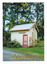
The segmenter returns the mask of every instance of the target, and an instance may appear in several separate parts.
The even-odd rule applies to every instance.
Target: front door
[[[25,34],[23,36],[23,46],[27,47],[28,45],[28,36],[29,35]]]

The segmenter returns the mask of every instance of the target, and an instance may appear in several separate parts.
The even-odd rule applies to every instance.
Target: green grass
[[[36,46],[35,47],[27,48],[14,48],[2,47],[5,48],[17,51],[21,52],[30,53],[42,54],[44,54],[44,47],[40,47]],[[44,46],[44,41],[40,41],[41,42],[37,44],[40,46]]]
[[[38,46],[44,46],[44,41],[40,41],[40,43],[38,43]]]

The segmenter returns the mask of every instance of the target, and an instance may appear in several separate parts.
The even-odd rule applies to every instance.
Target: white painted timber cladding
[[[21,34],[18,32],[11,32],[11,42],[13,40],[17,40],[22,46],[23,44],[23,34],[21,33]],[[30,46],[29,37],[31,37],[31,45],[32,43],[32,36],[33,28],[32,28],[28,31],[21,31],[21,32],[25,32],[25,34],[28,34],[28,46]],[[35,28],[34,27],[35,39],[37,39],[37,32]]]
[[[23,44],[23,34],[21,34],[18,32],[11,32],[11,42],[13,40],[17,40],[22,46]],[[25,34],[29,34],[29,32],[27,31],[25,31]],[[28,43],[29,45],[29,41],[28,39]],[[29,40],[29,37],[28,38]]]
[[[34,31],[35,35],[34,36],[36,40],[37,38],[37,31],[34,27]]]
[[[37,32],[35,28],[34,27],[34,32],[32,27],[29,31],[29,37],[31,37],[31,45],[32,43],[32,32],[36,33],[35,34],[34,36],[36,40],[37,38]],[[28,45],[31,46],[30,43],[30,41]]]
[[[31,44],[32,42],[32,35],[33,29],[32,27],[29,31],[29,37],[31,37]],[[29,44],[29,46],[30,46],[30,45]]]

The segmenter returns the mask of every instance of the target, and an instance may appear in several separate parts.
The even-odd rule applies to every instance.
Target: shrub
[[[7,42],[7,46],[9,47],[13,47],[14,45],[15,44],[11,42]]]
[[[41,40],[44,40],[44,36],[42,36],[37,39]]]
[[[7,46],[10,47],[18,47],[16,48],[21,47],[20,43],[18,41],[14,40],[10,42],[7,42]]]
[[[40,43],[40,39],[39,40],[38,38],[37,43]]]
[[[18,41],[14,40],[10,42],[15,43]]]
[[[5,36],[3,39],[3,46],[7,46],[7,42],[11,41],[10,40],[10,38],[7,39]]]
[[[44,40],[44,36],[42,36],[40,40]]]
[[[14,45],[14,47],[18,47],[17,48],[21,47],[20,43],[16,42]]]

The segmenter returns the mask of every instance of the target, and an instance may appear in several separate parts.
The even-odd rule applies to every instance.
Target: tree
[[[5,36],[5,21],[7,18],[7,14],[6,13],[8,9],[6,8],[8,7],[6,3],[3,3],[3,40]]]
[[[44,23],[44,3],[38,3],[34,4],[36,5],[36,11],[35,9],[36,13],[36,16],[37,20],[36,24],[42,26],[43,21]],[[39,24],[40,22],[41,24]],[[44,26],[44,25],[43,24],[43,26]]]
[[[32,15],[31,9],[31,5],[33,4],[30,3],[8,3],[8,15],[7,20],[9,20],[11,22],[6,25],[10,25],[9,28],[9,29],[13,27],[14,25],[19,24],[20,21],[18,21],[19,17],[20,13],[21,14],[20,19],[23,19],[24,16],[25,22],[25,24],[27,20],[30,21],[32,20],[30,19],[34,17],[30,16]],[[23,21],[20,23],[24,23]],[[17,22],[18,23],[15,22],[16,20]],[[9,10],[10,10],[10,11],[9,12]]]
[[[36,10],[36,14],[37,22],[36,23],[39,29],[38,37],[39,36],[40,37],[41,35],[43,39],[44,33],[44,3],[36,3],[35,5],[36,7],[35,12]]]

